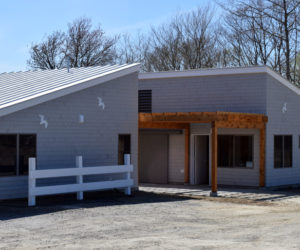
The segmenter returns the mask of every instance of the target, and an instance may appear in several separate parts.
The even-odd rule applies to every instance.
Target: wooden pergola
[[[212,195],[217,195],[217,179],[218,149],[217,144],[218,132],[218,128],[234,128],[259,129],[260,133],[260,172],[259,183],[260,187],[265,186],[265,156],[266,124],[268,120],[267,116],[260,114],[241,113],[231,112],[177,112],[175,113],[166,112],[162,113],[139,113],[139,128],[158,129],[185,129],[185,178],[184,176],[185,183],[189,183],[189,162],[190,140],[190,123],[211,123],[211,140],[212,144],[211,147],[212,151],[211,158],[211,187]]]

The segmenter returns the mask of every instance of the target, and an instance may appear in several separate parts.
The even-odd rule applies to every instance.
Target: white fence
[[[36,170],[36,158],[29,158],[29,169],[28,202],[28,206],[35,206],[36,202],[36,196],[49,195],[56,194],[73,193],[77,192],[77,200],[83,200],[83,191],[104,190],[118,188],[124,188],[126,196],[131,194],[131,188],[133,185],[133,179],[131,178],[131,174],[133,171],[133,165],[130,165],[130,155],[124,155],[125,165],[113,166],[105,166],[87,167],[83,167],[82,156],[76,156],[76,168],[46,169],[48,170]],[[76,176],[77,180],[76,184],[57,185],[53,186],[46,186],[36,187],[36,179],[44,178],[63,177],[67,177],[70,176]],[[88,175],[117,174],[120,173],[126,173],[126,179],[107,181],[87,182],[83,182],[83,176]]]

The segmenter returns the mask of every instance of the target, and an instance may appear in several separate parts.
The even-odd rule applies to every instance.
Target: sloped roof
[[[0,74],[0,116],[4,115],[36,105],[40,103],[54,99],[89,87],[135,72],[139,71],[139,64],[125,64],[123,65],[101,66],[75,68],[71,68],[68,73],[67,68],[63,69],[20,72],[4,73]]]
[[[239,67],[217,68],[209,68],[189,70],[175,71],[170,71],[142,73],[139,74],[139,80],[159,79],[172,78],[196,77],[205,76],[233,75],[244,74],[248,74],[267,73],[278,81],[283,85],[291,90],[300,96],[300,88],[296,86],[280,75],[269,67],[267,66],[249,66],[247,67]]]

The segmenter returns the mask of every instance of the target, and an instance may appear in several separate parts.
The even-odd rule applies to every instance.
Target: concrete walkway
[[[265,189],[242,188],[226,187],[219,187],[218,197],[236,199],[241,199],[245,200],[258,202],[262,201],[273,202],[294,202],[300,204],[300,189],[295,189],[280,191],[273,191]],[[210,197],[210,186],[201,186],[179,185],[169,185],[147,184],[139,184],[139,190],[145,192],[150,192],[160,194],[165,194],[185,196],[194,197]]]

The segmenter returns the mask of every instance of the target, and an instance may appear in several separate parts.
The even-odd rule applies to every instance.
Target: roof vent
[[[68,74],[70,71],[70,56],[68,55],[66,55],[66,60],[67,68]]]

